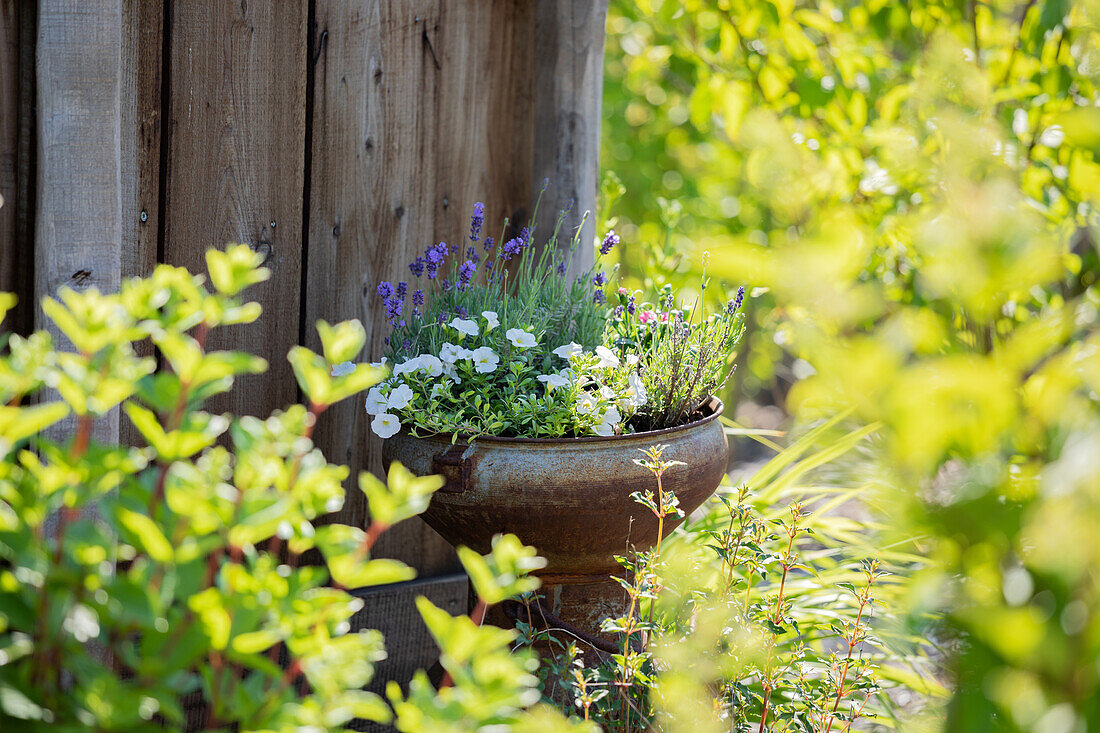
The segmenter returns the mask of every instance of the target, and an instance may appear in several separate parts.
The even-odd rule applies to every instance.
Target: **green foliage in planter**
[[[348,467],[329,464],[310,439],[317,420],[327,407],[380,381],[385,371],[365,365],[352,366],[366,339],[358,321],[319,325],[323,354],[297,346],[288,356],[310,406],[294,405],[265,419],[212,414],[201,409],[208,398],[229,391],[237,375],[263,372],[264,360],[239,352],[207,351],[204,344],[212,328],[255,321],[261,308],[240,298],[242,289],[268,276],[246,245],[206,255],[213,293],[184,269],[160,265],[149,278],[126,281],[118,294],[65,290],[42,308],[74,349],[60,348],[46,332],[8,337],[0,359],[0,729],[137,731],[184,727],[183,697],[196,692],[204,727],[249,730],[340,730],[354,718],[388,722],[394,713],[383,698],[363,690],[385,652],[381,635],[371,629],[351,632],[350,619],[364,604],[347,589],[410,579],[415,572],[397,561],[370,558],[371,547],[386,528],[423,510],[442,477],[418,478],[394,463],[385,483],[364,472],[359,482],[375,513],[368,530],[336,524],[314,525],[318,516],[341,508]],[[509,634],[481,629],[469,637],[470,619],[453,619],[421,599],[422,611],[465,698],[450,728],[416,724],[416,711],[446,708],[420,675],[407,702],[391,691],[402,731],[459,729],[489,721],[524,721],[530,698],[530,658],[507,656]],[[534,551],[504,537],[490,556],[464,558],[507,593],[531,565]],[[119,408],[139,431],[148,447],[113,446],[94,437]],[[168,367],[161,370],[135,346],[149,338]],[[299,566],[299,556],[316,548],[324,559],[320,566]],[[0,293],[0,319],[15,301]],[[502,684],[486,687],[487,673]],[[550,725],[571,726],[557,715]]]

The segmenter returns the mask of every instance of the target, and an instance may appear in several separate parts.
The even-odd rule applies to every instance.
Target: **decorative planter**
[[[513,532],[525,543],[536,547],[549,563],[539,574],[550,609],[562,620],[595,635],[603,618],[618,611],[624,593],[609,576],[622,572],[613,556],[652,547],[657,542],[658,522],[649,510],[631,499],[632,492],[657,491],[655,477],[633,461],[643,457],[639,450],[658,444],[668,445],[664,458],[683,462],[664,473],[663,488],[673,491],[686,515],[702,504],[718,487],[727,467],[728,445],[719,417],[723,408],[721,401],[712,397],[695,421],[679,427],[631,435],[564,439],[483,438],[452,444],[447,437],[412,437],[404,431],[383,443],[384,460],[397,460],[417,474],[443,474],[448,480],[422,516],[429,525],[452,545],[465,545],[485,554],[494,534]],[[663,527],[666,536],[683,521],[668,516]]]

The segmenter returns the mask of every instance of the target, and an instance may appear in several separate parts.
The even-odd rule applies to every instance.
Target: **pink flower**
[[[628,294],[628,290],[624,287],[619,286],[618,291],[617,291],[620,296],[624,296]]]
[[[660,315],[660,319],[663,323],[668,321],[668,313],[663,311]]]
[[[657,320],[657,316],[655,312],[650,310],[644,310],[639,313],[639,321],[644,324],[656,321]]]

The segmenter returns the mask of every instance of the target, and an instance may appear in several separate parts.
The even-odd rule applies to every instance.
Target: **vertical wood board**
[[[38,163],[36,227],[36,293],[55,298],[61,288],[86,289],[94,287],[104,292],[118,291],[121,262],[120,82],[121,17],[120,0],[40,0],[37,47],[38,124]],[[118,440],[118,409],[96,422],[94,438],[110,444]],[[61,344],[60,332],[38,311],[35,326],[49,330]],[[73,417],[50,430],[56,438],[71,434]]]
[[[264,416],[297,400],[297,386],[285,355],[298,339],[302,244],[302,206],[304,178],[306,38],[307,0],[287,0],[274,3],[182,0],[171,4],[169,106],[163,260],[205,273],[205,250],[232,242],[246,243],[265,256],[271,279],[244,292],[246,297],[263,305],[263,315],[253,324],[220,329],[212,333],[207,348],[244,350],[269,360],[267,373],[239,378],[230,396],[213,399],[207,409]]]
[[[534,36],[536,67],[534,78],[536,121],[534,137],[534,195],[545,177],[551,181],[539,217],[541,230],[551,229],[557,211],[572,206],[563,228],[570,236],[580,224],[586,211],[590,213],[581,232],[574,271],[585,271],[592,263],[595,226],[604,39],[608,0],[548,0],[537,3],[536,31]]]

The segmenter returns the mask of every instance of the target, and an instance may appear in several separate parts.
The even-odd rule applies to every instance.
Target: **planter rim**
[[[498,444],[567,445],[608,442],[638,439],[648,439],[652,437],[666,435],[689,429],[717,419],[724,411],[724,402],[712,394],[703,404],[700,409],[709,410],[709,414],[695,421],[663,429],[622,435],[600,436],[586,436],[570,438],[532,438],[489,436],[480,436],[472,439],[467,435],[459,435],[454,444],[468,444],[480,442]],[[449,435],[437,434],[418,436],[412,436],[403,428],[400,434],[419,439],[451,442]]]

